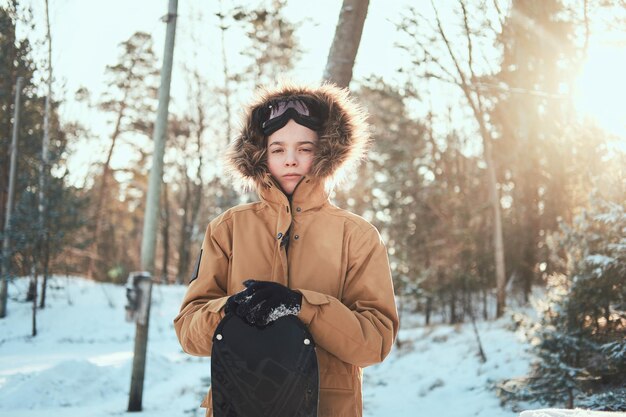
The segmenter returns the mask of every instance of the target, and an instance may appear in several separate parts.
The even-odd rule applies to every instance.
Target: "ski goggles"
[[[303,100],[297,99],[287,99],[285,100],[280,100],[270,103],[267,107],[267,117],[261,126],[264,134],[268,136],[285,126],[289,120],[293,120],[297,123],[310,129],[317,131],[321,129],[322,125],[321,119],[312,115],[309,107]]]

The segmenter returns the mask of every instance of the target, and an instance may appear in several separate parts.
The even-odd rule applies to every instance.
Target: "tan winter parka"
[[[382,361],[390,351],[398,329],[398,319],[386,249],[377,230],[363,218],[336,207],[330,202],[327,190],[328,177],[306,176],[298,184],[290,201],[267,171],[261,175],[246,175],[246,170],[241,170],[243,178],[253,177],[261,201],[234,207],[210,222],[207,228],[197,270],[184,298],[180,312],[174,321],[176,332],[184,351],[193,355],[210,356],[214,331],[224,314],[223,309],[228,297],[244,289],[242,282],[251,279],[279,282],[303,294],[299,318],[307,325],[315,340],[320,374],[319,417],[362,417],[362,368]],[[353,123],[349,106],[353,105],[340,90],[325,85],[327,98],[334,107],[329,116],[329,124],[338,117],[344,120],[339,124],[348,134],[348,139],[355,140],[349,123]],[[213,416],[210,390],[201,406],[207,407],[207,416]],[[288,230],[290,235],[288,252],[282,242]],[[245,132],[238,141],[252,140]],[[327,139],[336,140],[342,139],[329,135]],[[296,90],[301,94],[310,90]]]

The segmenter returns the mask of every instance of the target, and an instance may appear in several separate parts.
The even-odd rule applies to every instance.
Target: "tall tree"
[[[469,9],[483,7],[479,5],[470,5],[464,0],[459,0],[457,28],[459,32],[453,40],[449,30],[445,27],[435,3],[431,2],[434,19],[430,19],[412,8],[412,16],[407,16],[399,26],[400,30],[408,36],[412,43],[403,47],[413,55],[412,59],[416,66],[411,72],[423,80],[428,78],[440,80],[449,85],[456,86],[460,91],[476,125],[477,133],[481,140],[484,161],[486,166],[490,205],[492,212],[492,239],[497,291],[497,317],[503,315],[506,302],[506,277],[501,206],[493,149],[494,131],[489,119],[489,111],[492,104],[491,95],[482,88],[482,84],[493,76],[494,69],[490,67],[478,69],[477,62],[488,63],[479,47],[484,41],[484,28],[489,28],[491,37],[496,37],[499,22],[481,11]],[[469,16],[483,16],[478,22]]]
[[[219,19],[220,35],[222,66],[224,79],[223,80],[224,84],[221,90],[224,101],[224,114],[226,129],[226,144],[228,144],[232,138],[232,129],[231,125],[232,121],[232,106],[230,82],[231,78],[225,38],[227,31],[230,26],[226,19],[225,12],[223,12],[223,0],[220,0],[220,11],[217,15]]]
[[[52,69],[52,40],[49,13],[49,1],[45,0],[46,27],[47,51],[47,69],[46,92],[44,112],[44,123],[39,180],[39,226],[40,232],[39,245],[40,249],[39,260],[40,269],[43,275],[40,308],[45,308],[45,302],[49,268],[49,242],[48,219],[48,188],[49,164],[50,128],[53,74]]]
[[[20,11],[16,0],[0,8],[0,55],[0,112],[7,116],[13,114],[16,81],[19,75],[25,79],[24,100],[34,96],[33,87],[31,83],[35,69],[35,65],[31,56],[31,45],[28,39],[18,39],[16,35],[16,26],[18,21],[27,26],[31,24]],[[0,123],[0,218],[4,219],[8,197],[8,189],[10,158],[9,152],[12,134],[13,122],[11,117],[1,117]],[[34,133],[24,136],[20,130],[20,145],[23,149],[29,149],[31,144],[34,144]],[[22,122],[28,126],[28,119],[33,110],[24,103]],[[17,187],[18,195],[22,187]],[[30,153],[26,151],[23,158]],[[0,226],[4,229],[4,221]]]
[[[19,232],[15,226],[18,206],[23,196],[23,185],[25,181],[25,172],[18,170],[18,179],[13,178],[13,194],[12,199],[15,203],[11,210],[13,214],[10,225],[5,229],[5,219],[8,211],[10,170],[11,165],[10,158],[11,141],[13,136],[13,129],[17,127],[17,139],[22,149],[18,163],[33,158],[31,145],[35,143],[34,135],[22,136],[22,126],[32,121],[32,110],[27,107],[25,102],[33,93],[32,88],[29,84],[35,70],[35,66],[31,57],[31,45],[27,39],[19,40],[16,35],[16,28],[18,21],[24,22],[29,17],[20,12],[17,0],[0,7],[0,74],[0,110],[3,115],[15,115],[14,98],[16,94],[23,95],[23,103],[21,109],[17,109],[21,115],[21,126],[13,126],[18,121],[8,117],[1,117],[0,122],[0,194],[1,235],[4,243],[5,236],[10,232],[12,236],[7,236],[7,242],[12,242],[11,247],[1,253],[10,259],[1,259],[3,267],[2,286],[2,317],[6,315],[8,298],[8,281],[12,271],[11,259],[17,251],[15,238]],[[25,88],[20,86],[20,92],[16,91],[17,79],[20,75],[26,82]]]
[[[226,61],[225,33],[232,22],[227,23],[227,12],[221,12],[217,14],[220,23],[224,80],[219,86],[212,86],[200,67],[186,64],[184,71],[189,97],[183,117],[172,117],[169,128],[170,150],[177,154],[170,165],[174,166],[172,188],[176,196],[172,203],[175,208],[176,218],[181,219],[177,229],[173,228],[178,232],[175,255],[176,265],[176,283],[182,284],[187,280],[192,261],[192,244],[196,239],[194,232],[201,229],[197,224],[203,201],[208,196],[208,204],[213,204],[213,196],[205,194],[205,172],[207,165],[214,166],[212,158],[228,145],[231,133],[231,92],[229,72]],[[202,46],[202,29],[195,25],[191,25],[191,41],[193,45],[193,57]],[[196,12],[197,17],[196,24],[201,21],[201,12]],[[216,99],[220,101],[220,105],[211,105]],[[211,120],[220,120],[222,123],[210,123]],[[223,10],[222,3],[219,10]]]
[[[16,170],[18,150],[17,133],[19,129],[19,116],[21,109],[20,105],[23,86],[23,78],[19,77],[16,82],[13,127],[10,149],[10,166],[7,207],[4,222],[4,229],[2,235],[2,251],[0,257],[0,318],[6,317],[6,310],[8,298],[9,264],[10,264],[10,241],[11,217],[14,204]]]
[[[572,24],[566,20],[562,4],[556,0],[538,2],[514,0],[497,39],[503,50],[501,69],[497,75],[498,85],[506,86],[505,91],[499,93],[499,100],[492,113],[494,124],[500,133],[500,139],[494,144],[500,168],[499,177],[501,182],[510,184],[506,189],[512,200],[507,228],[507,255],[509,270],[521,287],[526,300],[539,272],[537,264],[547,261],[547,254],[540,247],[542,235],[556,227],[557,216],[565,215],[568,205],[562,175],[555,171],[566,168],[558,161],[562,155],[562,151],[550,149],[556,137],[562,137],[561,131],[567,123],[567,104],[560,92],[571,78],[567,71],[573,67],[562,64],[577,59],[571,40]]]
[[[295,37],[296,25],[284,16],[284,10],[287,0],[264,0],[254,7],[248,8],[237,8],[233,10],[233,18],[244,29],[249,46],[242,50],[241,55],[247,57],[250,63],[240,74],[233,73],[233,77],[237,77],[240,81],[251,80],[254,88],[259,85],[275,83],[278,78],[286,76],[303,53]]]
[[[18,135],[20,153],[17,160],[18,167],[15,188],[15,202],[10,229],[10,266],[12,275],[29,275],[33,270],[33,261],[40,259],[37,248],[39,239],[38,216],[38,200],[43,128],[46,100],[38,95],[38,91],[45,91],[46,81],[38,78],[38,74],[45,74],[45,70],[39,68],[32,56],[31,46],[27,38],[19,39],[16,35],[16,25],[21,24],[28,30],[33,30],[32,15],[29,9],[21,7],[16,1],[0,8],[0,108],[4,114],[13,114],[13,96],[15,92],[13,84],[18,76],[24,77],[25,81],[23,92]],[[61,125],[58,114],[59,103],[51,98],[48,102],[49,109],[48,124],[50,141],[48,170],[54,172],[47,178],[48,200],[46,212],[51,265],[56,262],[62,252],[76,245],[76,234],[82,223],[80,220],[85,201],[80,192],[66,184],[67,167],[65,157],[68,144],[74,136],[74,127]],[[4,134],[0,134],[0,211],[5,214],[9,164],[8,153],[12,121],[9,117],[0,119],[0,128]]]
[[[340,13],[332,45],[328,55],[326,67],[324,72],[323,79],[332,82],[341,87],[348,87],[352,78],[352,72],[359,46],[369,4],[369,0],[344,0]]]
[[[156,56],[152,48],[152,40],[151,35],[141,32],[137,32],[120,45],[122,51],[117,64],[107,67],[106,71],[110,78],[109,89],[102,98],[97,107],[113,116],[113,129],[105,160],[102,165],[102,172],[100,176],[94,201],[92,218],[94,223],[87,275],[91,277],[96,273],[97,260],[102,258],[99,247],[101,243],[101,232],[109,220],[106,202],[117,197],[109,193],[107,189],[112,181],[111,162],[119,140],[125,135],[135,134],[149,136],[153,130],[150,115],[154,114],[155,104],[158,89],[157,84],[158,73]]]
[[[177,182],[180,186],[178,191],[179,213],[181,222],[177,248],[178,258],[176,282],[182,285],[188,277],[188,273],[192,259],[191,254],[191,245],[193,238],[193,233],[196,228],[203,197],[207,195],[204,190],[205,184],[203,171],[205,167],[205,154],[208,148],[203,143],[209,126],[205,106],[202,99],[203,90],[199,84],[195,96],[190,100],[194,107],[194,114],[185,120],[173,121],[171,130],[172,146],[178,149],[182,163],[178,164]],[[194,79],[200,80],[200,74],[195,73]]]
[[[387,242],[396,291],[400,298],[424,311],[428,322],[435,311],[450,322],[459,322],[470,316],[475,305],[471,296],[487,289],[491,282],[482,278],[493,271],[488,260],[489,248],[481,244],[490,236],[483,201],[489,196],[480,157],[463,154],[470,141],[459,132],[451,132],[441,139],[434,133],[432,115],[422,119],[410,115],[411,94],[404,89],[387,85],[381,79],[372,78],[363,83],[355,92],[370,114],[373,144],[368,161],[359,168],[357,185],[346,192],[339,189],[336,200],[340,204],[349,206],[351,210],[368,218],[380,227]]]

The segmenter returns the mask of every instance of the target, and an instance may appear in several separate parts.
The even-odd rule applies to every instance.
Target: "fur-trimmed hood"
[[[349,95],[348,91],[327,83],[320,86],[310,86],[287,83],[283,83],[270,88],[261,88],[252,102],[247,106],[240,133],[232,142],[226,156],[226,162],[232,174],[246,187],[261,186],[268,171],[266,145],[266,138],[261,128],[261,117],[270,102],[282,99],[306,97],[318,104],[323,113],[327,114],[322,127],[318,132],[318,142],[310,175],[323,180],[330,187],[337,182],[365,156],[369,142],[369,130],[366,119],[366,113]]]

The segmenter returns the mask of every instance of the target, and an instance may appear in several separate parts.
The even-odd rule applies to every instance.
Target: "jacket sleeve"
[[[190,354],[200,356],[210,356],[212,348],[212,340],[215,329],[223,316],[222,308],[225,304],[227,299],[227,283],[231,245],[230,244],[231,236],[228,230],[228,225],[218,216],[207,228],[202,246],[196,277],[190,284],[184,297],[180,311],[174,321],[175,332],[184,351]]]
[[[318,345],[344,362],[363,367],[381,362],[390,351],[397,334],[399,324],[387,251],[376,229],[372,226],[360,236],[349,251],[348,267],[341,301],[329,295],[303,289],[297,289],[304,296],[299,317],[308,327]]]

